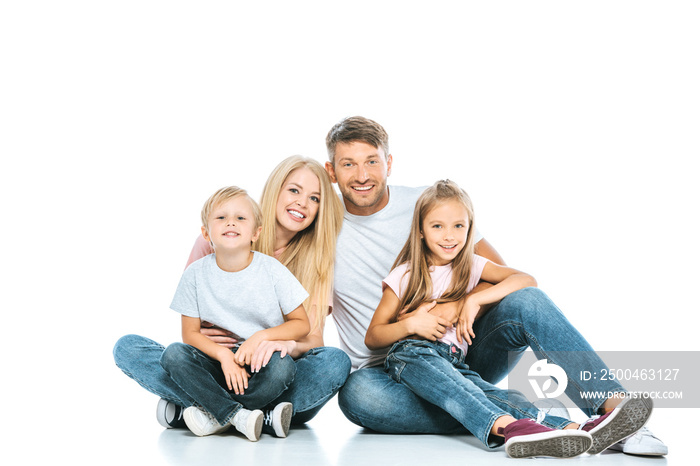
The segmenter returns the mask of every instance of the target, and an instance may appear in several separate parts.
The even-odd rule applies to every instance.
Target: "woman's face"
[[[321,197],[319,179],[309,168],[303,167],[291,172],[283,183],[277,202],[276,211],[277,228],[295,234],[305,229],[311,225],[316,217],[319,209]]]

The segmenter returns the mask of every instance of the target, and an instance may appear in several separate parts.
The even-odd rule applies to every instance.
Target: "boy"
[[[214,253],[191,264],[184,272],[171,305],[172,309],[182,314],[182,343],[175,343],[166,348],[160,364],[176,383],[195,400],[197,405],[184,410],[184,419],[189,429],[198,436],[221,433],[233,425],[251,441],[259,440],[263,422],[263,409],[287,389],[295,374],[295,364],[290,356],[280,357],[276,352],[265,367],[261,366],[256,350],[263,340],[298,340],[309,333],[309,321],[302,305],[308,294],[292,274],[274,258],[251,251],[251,245],[259,237],[262,222],[260,208],[242,188],[228,187],[219,190],[207,200],[202,210],[202,236],[213,244]],[[203,320],[235,333],[240,344],[232,350],[216,344],[199,332]],[[291,403],[282,403],[272,410],[274,433],[281,437],[287,436],[292,412]]]

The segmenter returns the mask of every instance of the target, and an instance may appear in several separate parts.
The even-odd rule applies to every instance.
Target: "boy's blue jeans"
[[[228,423],[241,408],[253,409],[264,409],[290,386],[294,379],[296,372],[294,361],[288,355],[281,359],[278,352],[274,352],[267,365],[249,378],[248,385],[243,394],[235,394],[232,390],[228,390],[220,363],[195,347],[182,343],[173,343],[166,348],[161,358],[160,364],[173,381],[190,396],[195,403],[214,416],[221,425]]]
[[[530,346],[538,358],[546,358],[563,369],[569,376],[566,395],[589,416],[595,414],[604,402],[604,398],[581,399],[580,391],[625,392],[619,382],[597,380],[579,381],[578,372],[590,368],[597,370],[607,367],[588,343],[544,292],[537,288],[526,288],[510,294],[474,323],[476,338],[468,351],[465,363],[485,381],[496,384],[509,373],[509,352],[522,353]],[[414,394],[407,386],[397,383],[380,367],[371,367],[357,370],[351,374],[339,394],[339,406],[347,418],[355,424],[385,433],[427,433],[434,434],[465,433],[464,427],[444,410]],[[561,361],[556,357],[565,353],[572,356]]]
[[[537,419],[539,410],[519,392],[501,389],[485,381],[464,362],[464,354],[462,350],[446,343],[421,340],[405,340],[395,344],[390,351],[385,362],[385,369],[392,379],[406,386],[416,395],[442,409],[458,421],[485,445],[490,448],[495,448],[503,443],[502,438],[489,436],[494,423],[499,417],[509,415],[517,419],[529,418]],[[566,419],[547,415],[541,423],[545,426],[556,429],[561,429],[572,422]]]
[[[320,410],[337,392],[346,380],[350,370],[350,361],[347,355],[339,349],[330,347],[312,348],[294,362],[296,374],[290,386],[275,399],[267,403],[273,405],[287,401],[292,403],[294,408],[293,424],[305,423],[314,417]],[[150,339],[136,335],[126,335],[118,340],[114,348],[114,358],[117,365],[122,371],[150,392],[166,400],[183,407],[189,407],[197,404],[187,391],[180,387],[163,368],[160,362],[166,347]],[[216,362],[219,372],[221,366]],[[262,371],[255,376],[262,375]]]

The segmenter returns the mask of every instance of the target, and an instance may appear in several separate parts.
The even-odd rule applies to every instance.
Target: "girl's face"
[[[279,194],[276,207],[276,218],[277,228],[295,234],[309,227],[317,216],[320,204],[320,183],[318,178],[309,168],[303,167],[291,172],[285,180]]]
[[[431,265],[441,266],[451,263],[466,244],[470,222],[467,209],[457,200],[450,200],[437,204],[423,219],[421,235],[429,251],[429,261]]]

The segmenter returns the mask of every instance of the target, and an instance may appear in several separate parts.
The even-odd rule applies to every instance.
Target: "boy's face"
[[[215,252],[242,250],[250,250],[251,243],[257,240],[262,227],[255,227],[255,219],[253,209],[248,198],[244,196],[239,196],[220,203],[213,207],[208,219],[208,231],[202,226],[202,234],[205,239],[212,242]]]
[[[389,197],[387,186],[387,178],[391,172],[392,159],[391,155],[387,155],[381,147],[377,148],[364,142],[353,142],[349,143],[337,143],[335,152],[334,163],[326,162],[326,168],[333,182],[337,184],[343,196],[347,211],[355,215],[370,215],[379,211],[388,204]]]

